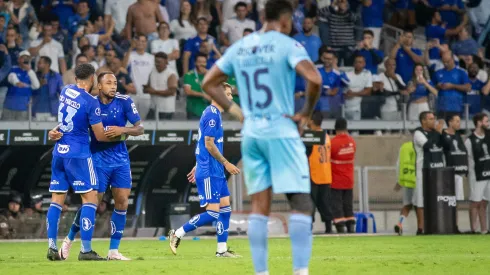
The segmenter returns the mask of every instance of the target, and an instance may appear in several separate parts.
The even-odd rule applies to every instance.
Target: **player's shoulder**
[[[204,115],[209,116],[218,116],[220,113],[219,109],[216,107],[212,105],[208,105],[210,106],[207,106],[203,113],[203,117]]]
[[[116,93],[115,95],[115,99],[122,101],[130,101],[131,99],[132,98],[128,95],[120,94],[121,93]]]

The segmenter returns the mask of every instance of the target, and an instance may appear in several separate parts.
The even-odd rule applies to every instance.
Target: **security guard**
[[[12,239],[21,237],[19,233],[24,223],[24,219],[23,215],[21,211],[22,207],[22,197],[18,192],[13,192],[10,196],[8,204],[8,209],[3,211],[0,215],[0,238],[7,239]]]
[[[402,189],[403,197],[403,206],[400,212],[400,216],[398,224],[394,228],[395,232],[402,236],[403,232],[403,222],[406,217],[408,217],[410,210],[414,207],[412,202],[413,198],[414,190],[416,183],[415,167],[416,159],[414,147],[412,141],[408,141],[403,144],[400,149],[399,156],[397,163],[397,175],[398,181],[395,187],[395,191]]]
[[[25,220],[25,224],[22,229],[22,235],[26,238],[41,238],[45,229],[45,222],[46,216],[42,209],[42,194],[37,193],[33,193],[30,197],[30,208],[25,209],[24,214]]]

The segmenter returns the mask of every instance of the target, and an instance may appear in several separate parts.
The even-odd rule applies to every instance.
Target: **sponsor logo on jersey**
[[[87,231],[91,229],[92,227],[92,222],[87,218],[82,218],[82,229],[85,231]]]
[[[61,154],[65,154],[69,152],[70,148],[70,147],[71,146],[67,145],[58,144],[57,148],[57,152]]]
[[[66,89],[65,92],[66,95],[74,99],[78,97],[80,94],[81,93],[72,89]]]

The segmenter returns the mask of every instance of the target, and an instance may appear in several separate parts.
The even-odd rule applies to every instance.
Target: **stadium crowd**
[[[260,29],[263,21],[265,0],[39,0],[0,0],[0,104],[3,108],[1,120],[27,120],[29,116],[38,121],[55,121],[58,113],[58,95],[64,85],[74,83],[74,65],[89,63],[100,71],[113,71],[118,77],[118,92],[132,96],[143,119],[172,119],[197,119],[211,100],[201,89],[202,77],[228,47],[242,37]],[[323,92],[316,109],[323,112],[324,118],[338,118],[343,114],[349,120],[369,119],[398,120],[404,117],[415,121],[423,110],[433,110],[442,115],[449,113],[464,113],[464,103],[470,103],[470,114],[490,110],[488,75],[484,60],[490,53],[484,49],[490,29],[490,0],[484,0],[361,0],[293,0],[294,8],[292,36],[305,47],[321,73],[323,80]],[[304,81],[298,77],[295,89],[297,107],[301,106],[304,99]],[[388,24],[404,32],[388,27],[383,27]],[[406,110],[402,107],[403,102],[409,106]],[[235,85],[234,79],[229,79],[230,84]]]

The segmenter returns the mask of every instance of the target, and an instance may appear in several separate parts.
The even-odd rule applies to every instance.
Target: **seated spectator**
[[[349,80],[348,89],[344,93],[345,103],[344,107],[345,113],[345,118],[349,120],[361,120],[361,105],[362,97],[371,95],[372,85],[372,76],[371,72],[365,69],[365,61],[364,57],[360,56],[356,56],[354,63],[354,71],[348,72],[347,77]]]
[[[193,15],[192,17],[197,19],[200,18],[205,18],[208,22],[210,27],[207,33],[214,37],[218,37],[218,31],[220,23],[219,18],[218,12],[215,6],[216,5],[212,5],[212,1],[206,1],[201,0],[197,1],[194,1],[193,8]]]
[[[196,27],[195,29],[194,24],[194,18],[191,17],[192,9],[192,5],[187,1],[183,1],[181,5],[179,18],[171,21],[170,26],[170,30],[174,37],[177,41],[186,40],[197,35]]]
[[[406,85],[400,75],[395,73],[397,65],[394,59],[389,58],[384,62],[386,71],[378,76],[383,84],[384,95],[386,98],[385,103],[381,107],[381,118],[384,120],[401,120],[401,114],[399,109],[398,104],[400,100],[400,93],[405,93]]]
[[[104,20],[105,28],[108,29],[112,21],[116,22],[115,23],[114,29],[117,36],[122,33],[126,23],[126,19],[128,10],[130,6],[138,0],[106,0],[104,8]]]
[[[363,26],[365,30],[371,30],[373,39],[372,47],[378,49],[380,45],[381,32],[383,25],[383,13],[385,5],[385,0],[362,0],[362,7],[361,14]],[[370,71],[374,74],[378,72]],[[367,64],[369,63],[366,59]],[[366,67],[369,68],[368,64]],[[364,31],[364,36],[366,33]]]
[[[368,29],[363,31],[363,39],[358,46],[358,48],[355,52],[355,55],[360,55],[364,57],[366,61],[366,69],[370,71],[373,74],[377,74],[378,69],[378,65],[382,63],[384,57],[384,53],[378,49],[374,47],[373,43],[374,39],[374,34],[372,30]]]
[[[95,69],[96,70],[98,70],[99,66],[96,60],[95,59],[95,51],[93,47],[89,45],[86,45],[81,48],[81,54],[85,55],[87,58],[89,62],[88,63],[92,65]]]
[[[191,38],[186,42],[184,48],[183,61],[183,73],[185,74],[190,70],[194,69],[194,62],[196,59],[196,55],[199,53],[200,45],[203,41],[208,41],[208,42],[213,50],[209,53],[212,58],[215,54],[219,59],[220,55],[216,47],[216,42],[215,38],[209,35],[208,34],[209,25],[208,21],[204,18],[198,18],[198,24],[197,28],[198,32],[197,36]]]
[[[112,71],[116,77],[118,81],[117,90],[118,93],[123,94],[136,94],[136,90],[132,81],[130,77],[125,68],[122,67],[122,63],[120,59],[116,57],[115,57],[111,60],[110,64],[109,71]]]
[[[155,67],[150,74],[149,85],[144,87],[144,92],[151,95],[153,119],[158,114],[159,119],[168,120],[172,119],[174,112],[175,114],[176,95],[178,84],[178,77],[176,72],[168,67],[168,58],[166,54],[162,52],[155,53]],[[151,119],[150,114],[148,119]]]
[[[396,64],[404,64],[401,66],[397,66],[396,73],[400,75],[405,83],[406,83],[411,79],[415,64],[423,64],[424,61],[421,50],[413,47],[413,41],[414,39],[412,30],[405,30],[403,34],[400,37],[397,43],[391,51],[390,56],[391,58],[395,59]]]
[[[341,116],[340,104],[336,104],[335,98],[340,96],[339,89],[340,89],[341,81],[340,72],[334,68],[335,56],[334,52],[326,50],[322,52],[321,59],[323,63],[323,67],[318,69],[322,77],[322,90],[321,97],[325,99],[320,101],[322,105],[321,110],[326,113],[325,116],[327,118],[337,118]]]
[[[159,6],[152,1],[139,0],[129,7],[126,20],[126,24],[124,28],[125,38],[129,40],[132,36],[134,29],[134,33],[139,35],[143,35],[148,38],[146,39],[150,42],[158,38],[157,29],[157,23],[164,22],[163,18],[161,14]]]
[[[7,4],[8,10],[11,16],[11,21],[15,27],[17,27],[22,37],[22,43],[21,47],[25,49],[28,48],[30,39],[29,38],[29,28],[31,25],[38,24],[38,20],[34,9],[28,1],[24,0],[14,0],[16,1],[11,1]]]
[[[61,43],[53,39],[53,28],[50,22],[43,24],[43,36],[35,41],[32,41],[29,50],[30,54],[38,60],[40,56],[47,56],[52,60],[51,69],[55,72],[63,74],[66,70],[66,65],[64,52]]]
[[[243,37],[243,31],[248,28],[255,30],[256,26],[254,21],[246,18],[248,13],[247,6],[245,2],[238,2],[235,6],[235,11],[237,15],[236,17],[226,20],[221,28],[221,35],[220,33],[221,42],[224,47],[228,47]]]
[[[322,45],[322,43],[319,37],[313,34],[314,19],[307,17],[304,21],[302,31],[294,36],[293,38],[304,46],[310,57],[313,62],[317,62],[319,58],[318,53],[319,55],[319,50]]]
[[[176,60],[180,58],[180,53],[179,42],[175,39],[169,38],[170,34],[170,30],[168,24],[164,22],[159,25],[158,29],[159,35],[159,39],[152,41],[151,46],[151,53],[154,54],[161,52],[165,53],[167,56],[169,64],[168,63],[169,68],[175,72],[177,72]]]
[[[418,121],[420,113],[426,111],[430,111],[429,102],[429,94],[431,93],[437,97],[438,92],[437,90],[428,76],[423,66],[419,64],[417,64],[414,69],[412,80],[408,83],[408,87],[407,91],[410,96],[408,110],[408,119],[412,121]]]
[[[482,90],[486,83],[478,79],[478,75],[480,68],[477,63],[472,63],[468,68],[468,72],[469,82],[471,85],[471,91],[468,92],[466,96],[466,101],[469,105],[469,112],[470,116],[472,116],[480,112],[481,112]]]
[[[217,10],[221,25],[222,24],[227,20],[232,18],[236,16],[235,9],[236,4],[239,2],[244,2],[247,6],[247,10],[250,11],[252,10],[252,1],[250,0],[217,0],[216,2],[216,6]]]
[[[440,13],[435,9],[431,9],[431,19],[430,24],[426,26],[425,33],[427,41],[433,40],[435,44],[437,39],[439,44],[447,44],[446,38],[448,37],[450,38],[457,35],[465,26],[467,24],[468,18],[466,15],[460,25],[452,29],[448,29],[443,22]],[[440,53],[437,47],[433,47],[429,52],[431,59],[436,59],[440,57]]]
[[[453,43],[451,48],[455,55],[459,56],[464,55],[479,55],[481,54],[480,49],[480,47],[476,41],[472,38],[470,36],[466,28],[464,28],[459,32],[458,37],[459,40],[457,42]]]
[[[12,65],[14,66],[18,65],[18,63],[19,53],[23,51],[23,50],[16,42],[19,35],[16,29],[17,28],[9,28],[7,31],[6,40],[6,44],[8,52],[11,58]]]
[[[446,23],[448,28],[455,28],[460,24],[462,15],[465,14],[465,8],[464,4],[462,0],[441,0],[437,1],[430,1],[431,5],[433,5],[439,11],[441,15],[442,21]]]
[[[76,84],[75,74],[74,71],[75,71],[75,67],[79,65],[89,63],[88,59],[85,55],[81,54],[80,54],[76,56],[75,65],[70,70],[66,71],[63,75],[63,81],[64,85],[75,84]]]
[[[59,96],[64,85],[60,74],[55,72],[50,69],[52,60],[49,57],[41,56],[38,62],[38,70],[37,74],[40,84],[40,88],[34,91],[33,92],[33,105],[32,114],[36,121],[56,121],[58,112]]]
[[[76,14],[72,15],[68,19],[67,27],[70,35],[74,35],[76,32],[80,31],[82,26],[83,26],[89,21],[90,13],[89,4],[87,0],[80,0],[76,6]]]
[[[32,91],[39,88],[40,84],[35,72],[31,68],[31,56],[28,51],[24,51],[19,54],[18,66],[13,67],[8,77],[8,80],[11,85],[8,90],[3,107],[2,120],[6,120],[10,121],[15,120],[28,120],[28,114],[29,102],[32,95]]]
[[[207,94],[203,92],[201,86],[204,76],[207,71],[206,66],[207,62],[207,58],[206,54],[198,53],[195,61],[196,65],[195,69],[188,72],[184,75],[184,91],[187,96],[187,107],[186,107],[188,119],[199,119],[202,113],[205,109],[211,102],[211,98]]]

